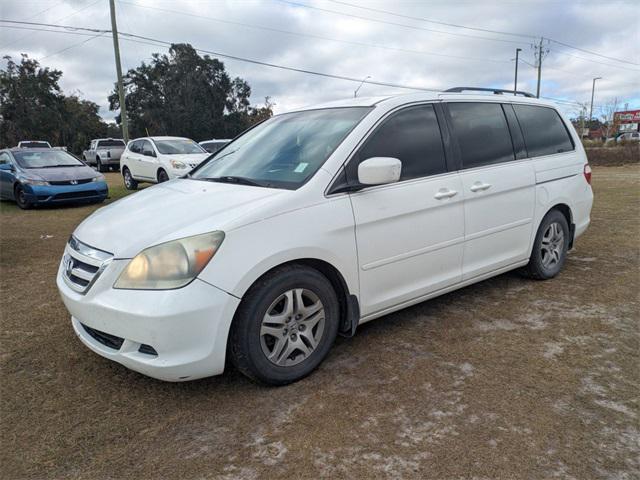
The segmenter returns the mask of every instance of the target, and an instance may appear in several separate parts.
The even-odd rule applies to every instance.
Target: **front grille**
[[[70,185],[83,184],[92,182],[93,178],[90,178],[86,179],[76,179],[72,180],[56,181],[49,181],[50,186],[51,185]]]
[[[114,256],[110,253],[96,249],[81,242],[72,236],[67,244],[64,255],[62,260],[63,276],[65,283],[78,293],[85,294],[109,263]]]
[[[115,350],[119,350],[124,342],[123,338],[100,331],[87,326],[88,325],[81,324],[84,330],[94,339],[98,342],[105,346]]]
[[[82,198],[86,198],[98,196],[100,194],[94,190],[87,190],[89,191],[66,192],[55,195],[54,199],[65,199]]]

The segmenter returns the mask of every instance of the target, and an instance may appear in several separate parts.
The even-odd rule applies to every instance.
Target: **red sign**
[[[640,122],[640,110],[634,110],[630,111],[614,112],[614,122],[619,123],[629,123]]]

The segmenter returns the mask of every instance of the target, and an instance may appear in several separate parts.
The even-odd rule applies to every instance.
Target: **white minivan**
[[[101,208],[78,226],[67,244],[56,281],[78,337],[90,350],[146,375],[167,381],[180,381],[220,374],[229,361],[250,378],[277,385],[295,381],[310,373],[326,357],[337,335],[352,336],[359,324],[516,268],[538,280],[554,278],[564,266],[568,250],[589,225],[592,202],[591,173],[584,150],[570,122],[551,103],[519,95],[465,93],[455,89],[437,94],[424,93],[380,98],[356,98],[278,115],[251,128],[189,174]]]
[[[123,176],[125,187],[130,190],[136,190],[139,182],[161,183],[184,175],[194,168],[211,155],[196,142],[190,139],[181,137],[157,136],[155,137],[144,137],[133,140],[128,143],[120,159],[121,172]]]

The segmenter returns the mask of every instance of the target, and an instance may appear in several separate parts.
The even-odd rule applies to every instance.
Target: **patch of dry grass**
[[[9,212],[4,202],[0,216],[0,298],[2,313],[0,328],[1,428],[0,468],[3,478],[239,478],[555,478],[640,478],[640,409],[637,397],[640,385],[639,282],[640,203],[638,166],[594,168],[595,205],[590,230],[578,241],[560,277],[549,282],[532,282],[509,273],[363,325],[353,339],[340,339],[319,371],[297,384],[278,389],[255,386],[232,370],[219,377],[183,384],[166,384],[146,378],[91,353],[75,338],[66,311],[56,292],[54,276],[64,243],[77,224],[96,207]]]

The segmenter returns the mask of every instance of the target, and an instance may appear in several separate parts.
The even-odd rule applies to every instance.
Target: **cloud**
[[[352,15],[418,27],[408,28],[310,9],[278,0],[248,1],[180,1],[116,0],[119,30],[173,42],[186,42],[200,48],[299,68],[359,78],[369,75],[376,81],[443,89],[453,86],[468,85],[512,88],[515,50],[522,47],[518,88],[536,92],[536,71],[524,62],[535,63],[531,39],[465,30],[387,15],[325,0],[295,0],[301,3]],[[640,10],[634,0],[613,2],[513,1],[478,2],[468,1],[391,2],[348,0],[362,6],[458,24],[547,37],[591,51],[640,63]],[[68,93],[75,92],[101,105],[101,114],[110,120],[115,114],[108,110],[107,98],[115,82],[115,67],[111,37],[107,35],[78,45],[89,37],[1,28],[0,53],[17,57],[23,52],[64,73],[61,87]],[[596,109],[615,98],[631,107],[640,107],[640,67],[609,60],[553,43],[545,43],[549,51],[543,62],[542,95],[588,104],[593,77],[602,77],[596,89]],[[245,78],[252,87],[254,103],[261,103],[266,95],[276,102],[276,112],[351,96],[358,84],[286,71],[222,58],[230,75]],[[110,29],[107,1],[79,0],[56,3],[36,0],[4,0],[0,6],[1,18]],[[149,60],[153,52],[164,52],[168,49],[121,40],[122,63],[125,70]],[[364,84],[359,95],[380,95],[409,92],[401,89]],[[278,30],[330,38],[331,40],[283,33]],[[573,113],[580,107],[568,104],[562,108]],[[249,24],[259,28],[237,25],[230,22]]]

